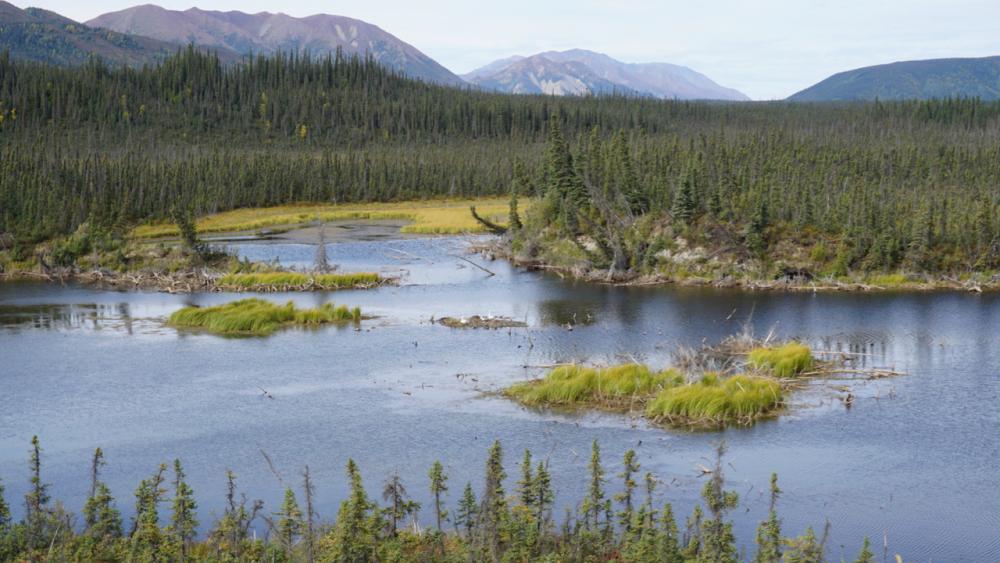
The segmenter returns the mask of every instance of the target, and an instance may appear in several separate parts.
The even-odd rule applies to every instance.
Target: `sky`
[[[725,86],[738,89],[754,99],[782,99],[839,71],[896,61],[945,57],[972,57],[1000,55],[1000,0],[505,0],[501,1],[447,0],[153,0],[164,8],[282,12],[298,17],[320,13],[348,16],[375,24],[411,44],[458,74],[514,54],[527,55],[554,49],[583,48],[601,52],[626,62],[666,62],[688,66]],[[144,0],[13,0],[20,7],[35,6],[51,10],[83,22],[102,13],[124,9]]]

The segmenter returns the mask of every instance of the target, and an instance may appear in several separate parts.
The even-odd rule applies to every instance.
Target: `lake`
[[[957,293],[760,293],[702,288],[656,287],[630,288],[584,285],[465,254],[468,238],[398,238],[329,244],[328,259],[346,270],[375,270],[402,277],[400,285],[364,291],[262,295],[266,299],[312,306],[329,301],[359,307],[375,318],[354,326],[284,331],[267,338],[223,338],[164,327],[164,318],[181,306],[223,303],[238,297],[232,294],[177,295],[31,283],[0,283],[0,475],[17,516],[23,512],[30,436],[37,434],[43,446],[43,479],[52,484],[52,495],[78,514],[87,493],[90,457],[95,446],[103,447],[108,463],[104,475],[125,514],[131,513],[134,488],[161,463],[181,458],[197,495],[203,529],[222,511],[226,468],[235,470],[240,488],[276,511],[285,483],[298,486],[307,463],[316,482],[319,516],[332,519],[348,488],[343,467],[350,456],[359,463],[370,495],[378,496],[385,478],[397,471],[430,520],[426,471],[439,458],[450,475],[449,506],[454,507],[467,480],[480,488],[487,447],[495,438],[503,441],[511,491],[523,449],[550,460],[558,506],[572,506],[582,499],[591,440],[600,442],[613,493],[624,450],[635,448],[642,466],[662,479],[657,499],[672,502],[681,525],[697,501],[703,482],[698,465],[710,465],[715,442],[727,440],[727,485],[741,495],[741,506],[732,514],[740,544],[752,552],[753,530],[766,513],[769,473],[777,471],[783,494],[778,508],[787,535],[830,524],[829,559],[854,558],[866,534],[881,554],[883,541],[908,560],[1000,562],[1000,296]],[[905,376],[870,381],[817,383],[794,397],[791,410],[781,418],[723,432],[687,432],[657,428],[621,415],[556,413],[526,409],[488,392],[546,372],[542,366],[569,361],[607,363],[638,360],[663,368],[677,347],[717,342],[749,322],[757,333],[804,339],[818,349],[859,352],[866,365],[905,371]],[[309,266],[315,246],[278,241],[243,241],[230,246],[245,257]],[[528,322],[528,329],[456,330],[430,323],[433,317],[499,314]],[[847,384],[857,398],[849,410],[833,386]],[[461,255],[494,272],[492,276],[461,259]]]

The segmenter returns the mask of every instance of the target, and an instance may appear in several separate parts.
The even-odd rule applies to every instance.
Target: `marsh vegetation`
[[[226,291],[273,292],[355,289],[362,289],[374,287],[386,282],[379,274],[363,272],[341,273],[321,273],[286,271],[266,271],[260,272],[227,274],[218,279],[215,285],[218,289]]]
[[[518,383],[503,390],[502,394],[527,406],[551,408],[596,409],[639,414],[653,423],[685,428],[720,428],[731,425],[748,426],[762,419],[776,416],[785,407],[788,394],[801,386],[802,378],[834,376],[843,367],[835,361],[820,362],[808,346],[796,340],[769,346],[753,340],[751,336],[741,335],[726,338],[718,346],[707,346],[698,350],[680,350],[677,356],[682,367],[656,371],[645,365],[633,363],[606,367],[590,367],[577,364],[558,366],[539,379]],[[881,373],[872,371],[872,377],[879,377]]]
[[[317,308],[305,309],[297,308],[292,301],[279,305],[262,299],[250,298],[216,306],[204,307],[185,307],[171,314],[168,320],[169,325],[179,328],[204,330],[215,334],[235,336],[266,336],[279,329],[293,327],[313,327],[328,324],[360,321],[362,317],[360,309],[326,303]]]

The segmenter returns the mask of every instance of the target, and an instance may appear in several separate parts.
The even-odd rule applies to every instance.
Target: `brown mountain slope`
[[[177,43],[193,43],[200,46],[227,48],[241,54],[297,51],[324,54],[340,48],[346,54],[370,55],[385,65],[415,78],[443,84],[462,85],[463,81],[422,52],[376,26],[362,21],[341,16],[319,15],[297,18],[285,14],[206,11],[195,8],[183,11],[168,10],[154,5],[143,5],[116,12],[104,14],[86,23],[90,25]]]

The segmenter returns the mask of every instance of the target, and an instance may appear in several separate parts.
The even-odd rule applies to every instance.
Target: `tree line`
[[[68,234],[85,222],[126,228],[141,221],[169,219],[170,210],[181,206],[198,215],[235,208],[297,202],[390,201],[418,198],[507,194],[515,180],[522,197],[542,197],[553,182],[553,136],[561,138],[559,181],[591,186],[576,195],[589,202],[612,187],[629,191],[630,213],[643,215],[680,211],[683,221],[709,216],[747,229],[756,217],[764,233],[753,247],[759,250],[784,233],[772,227],[826,234],[845,244],[829,250],[851,266],[887,270],[909,260],[927,270],[986,269],[996,267],[1000,173],[1000,103],[971,99],[835,104],[754,103],[736,104],[660,100],[623,96],[572,98],[507,95],[432,85],[405,78],[367,59],[336,54],[320,58],[294,54],[263,55],[232,66],[191,47],[159,64],[140,68],[111,67],[96,59],[80,67],[66,68],[0,58],[0,233],[30,243]]]
[[[757,527],[752,558],[738,550],[731,516],[740,504],[738,494],[726,488],[723,459],[726,444],[718,445],[714,467],[707,469],[702,502],[682,524],[678,522],[670,503],[657,503],[654,494],[661,481],[643,470],[633,449],[625,452],[619,474],[608,475],[596,440],[593,444],[587,469],[587,495],[563,516],[555,513],[555,497],[547,460],[536,460],[526,449],[518,466],[516,483],[508,484],[502,445],[495,441],[488,451],[482,487],[477,494],[471,483],[454,489],[441,462],[434,462],[427,475],[431,517],[427,528],[419,525],[420,504],[412,500],[398,473],[389,477],[380,489],[381,504],[366,490],[357,464],[349,459],[345,467],[349,490],[333,521],[319,521],[314,504],[315,486],[308,467],[303,470],[301,488],[286,487],[281,505],[272,511],[239,490],[235,473],[227,470],[223,512],[201,536],[198,504],[180,460],[158,466],[151,475],[141,480],[134,493],[134,516],[125,520],[101,474],[106,462],[102,449],[95,449],[89,471],[89,491],[79,522],[50,493],[42,471],[42,451],[38,438],[33,437],[29,454],[30,486],[24,498],[25,517],[14,522],[0,482],[0,560],[161,561],[325,561],[348,562],[383,561],[602,561],[726,563],[740,561],[818,563],[825,561],[827,529],[818,535],[809,527],[802,536],[786,536],[777,509],[781,492],[772,474],[768,515]],[[873,563],[876,559],[866,538],[856,562]]]

